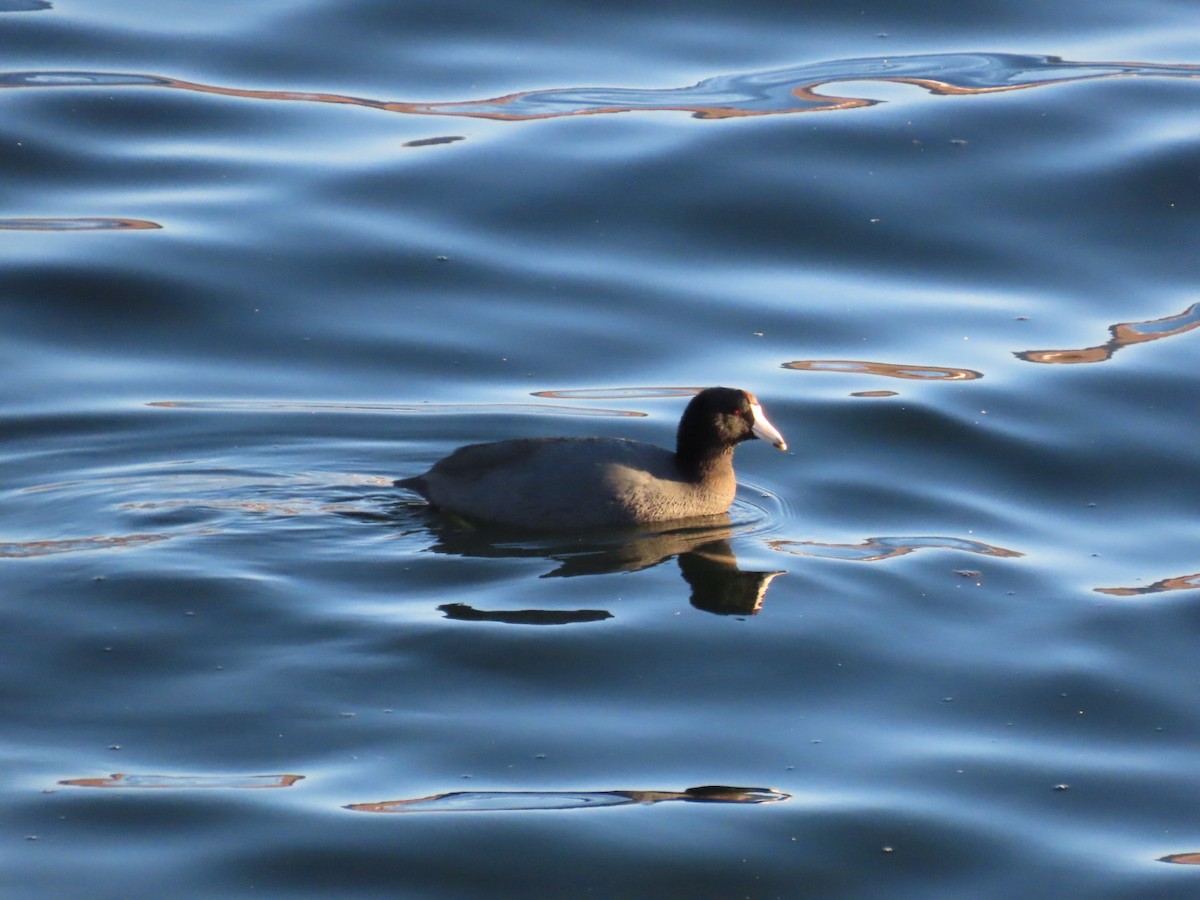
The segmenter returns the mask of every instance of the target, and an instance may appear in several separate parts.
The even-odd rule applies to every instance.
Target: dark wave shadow
[[[489,525],[480,525],[409,502],[397,503],[396,514],[402,519],[416,512],[422,517],[422,527],[435,539],[425,552],[467,557],[545,559],[556,565],[541,578],[586,576],[642,571],[674,558],[690,591],[690,602],[695,608],[720,615],[753,615],[761,609],[770,582],[783,571],[741,571],[729,541],[736,529],[727,515],[675,521],[654,527],[589,532],[565,538],[560,534],[541,534]],[[515,624],[563,624],[597,621],[612,617],[607,610],[480,610],[463,603],[450,603],[437,607],[449,618],[465,621],[488,621]]]
[[[480,791],[443,793],[420,798],[353,804],[344,807],[353,811],[380,813],[532,811],[579,809],[670,802],[727,803],[752,805],[787,801],[792,795],[768,788],[754,787],[737,787],[713,785],[694,787],[681,792],[632,790],[592,791]]]
[[[482,610],[463,603],[448,603],[437,607],[447,618],[461,621],[484,622],[525,625],[558,625],[594,622],[613,618],[612,614],[604,610],[553,610],[533,609],[511,610]]]
[[[0,13],[7,12],[39,11],[51,9],[53,4],[47,0],[0,0]]]
[[[381,100],[332,93],[250,89],[195,83],[164,76],[133,73],[81,71],[19,71],[0,73],[0,88],[157,87],[251,99],[347,104],[406,114],[469,117],[503,120],[527,120],[640,111],[683,111],[703,120],[861,108],[885,102],[865,97],[822,95],[817,90],[832,83],[877,82],[911,85],[937,95],[967,95],[1007,91],[1086,80],[1130,76],[1186,78],[1200,77],[1200,66],[1185,64],[1069,61],[1056,56],[977,52],[858,58],[817,62],[766,71],[714,76],[687,87],[661,88],[578,87],[520,92],[486,99],[431,103]]]

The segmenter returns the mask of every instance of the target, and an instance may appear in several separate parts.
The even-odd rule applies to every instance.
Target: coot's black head
[[[714,387],[703,390],[693,398],[686,408],[679,425],[676,452],[681,463],[688,467],[703,465],[705,461],[725,454],[742,441],[761,438],[781,450],[787,450],[786,441],[767,419],[754,395],[744,390],[721,387]]]

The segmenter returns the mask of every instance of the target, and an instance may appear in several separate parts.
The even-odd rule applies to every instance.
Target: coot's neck
[[[675,456],[676,464],[686,478],[695,482],[702,482],[732,471],[733,446],[717,444],[698,444],[693,441],[685,440],[685,434],[681,426]]]

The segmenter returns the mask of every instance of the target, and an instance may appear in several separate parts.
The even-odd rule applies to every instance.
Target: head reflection
[[[742,571],[729,541],[735,528],[727,515],[662,523],[654,527],[593,532],[566,538],[473,524],[452,516],[429,514],[421,507],[423,522],[434,539],[427,552],[475,558],[543,558],[555,565],[542,578],[562,578],[641,571],[675,559],[688,589],[690,603],[698,610],[720,615],[754,616],[761,608],[772,580],[783,571]],[[562,625],[605,621],[615,615],[608,609],[485,609],[457,600],[437,607],[450,620],[527,625]],[[401,514],[412,509],[402,504]]]

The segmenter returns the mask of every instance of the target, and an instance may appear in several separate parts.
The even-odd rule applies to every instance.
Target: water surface
[[[1196,414],[1199,43],[1192,3],[971,7],[949,4],[656,4],[626,13],[584,4],[205,3],[1,1],[4,205],[0,212],[0,569],[3,573],[2,883],[7,896],[263,896],[1050,896],[1195,896],[1200,855],[1196,636],[1200,631]],[[435,515],[392,485],[463,443],[516,436],[600,434],[669,443],[688,394],[711,383],[753,389],[792,449],[739,448],[740,493],[728,520],[597,535],[499,533]]]

